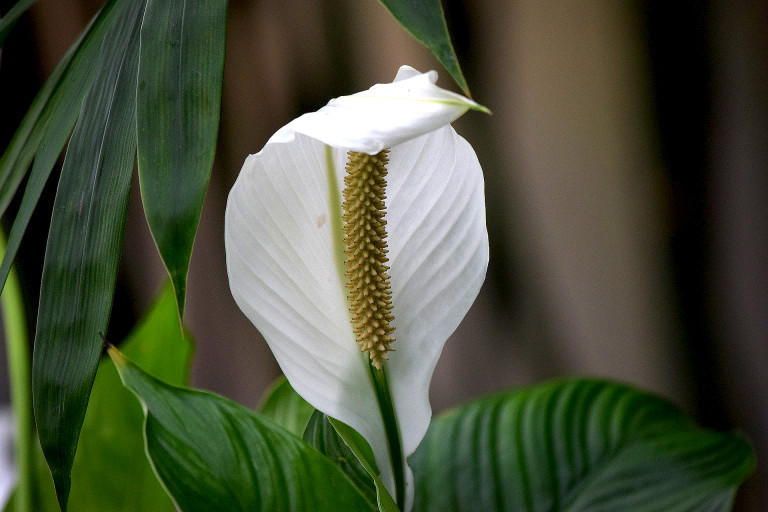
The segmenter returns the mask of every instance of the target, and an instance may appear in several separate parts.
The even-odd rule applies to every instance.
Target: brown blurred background
[[[606,376],[652,390],[679,404],[707,427],[745,431],[757,450],[760,468],[739,493],[737,511],[768,510],[768,244],[768,4],[743,0],[720,2],[489,0],[443,1],[453,39],[474,98],[494,111],[493,117],[470,112],[454,125],[474,146],[485,171],[491,258],[488,279],[474,307],[447,345],[431,387],[435,411],[489,392],[532,384],[558,375]],[[400,64],[440,71],[442,86],[457,90],[433,57],[409,36],[375,0],[231,0],[222,114],[217,156],[190,269],[186,319],[198,342],[192,382],[252,406],[279,371],[265,343],[235,305],[227,286],[223,242],[223,214],[227,194],[247,154],[257,152],[276,129],[301,113],[319,108],[330,98],[391,80]],[[3,50],[0,66],[0,148],[4,148],[39,86],[99,5],[100,1],[43,0],[19,22]],[[120,339],[145,310],[165,276],[145,224],[137,185],[131,204],[110,338]],[[30,311],[36,311],[37,287],[55,185],[52,179],[18,258]],[[3,363],[0,401],[8,401]],[[14,2],[0,2],[1,13]]]

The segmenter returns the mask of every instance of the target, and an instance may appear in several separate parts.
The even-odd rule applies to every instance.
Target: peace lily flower
[[[392,84],[379,84],[366,91],[335,99],[318,111],[300,116],[274,134],[260,152],[247,158],[229,197],[226,211],[225,238],[230,286],[236,302],[265,338],[292,387],[315,408],[355,428],[370,444],[383,480],[393,496],[403,493],[395,475],[405,475],[405,495],[397,498],[409,508],[413,494],[412,477],[404,458],[413,453],[425,434],[431,417],[428,390],[433,371],[447,338],[454,331],[476,297],[487,271],[488,251],[482,171],[472,148],[449,124],[469,109],[486,110],[471,100],[435,86],[437,72],[421,73],[404,65]],[[386,426],[387,407],[397,421],[394,431]]]

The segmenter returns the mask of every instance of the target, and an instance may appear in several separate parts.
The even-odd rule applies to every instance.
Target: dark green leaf
[[[327,416],[319,411],[315,410],[308,423],[303,436],[306,441],[335,464],[352,482],[368,500],[372,505],[376,503],[376,486],[372,478],[352,451],[329,422]],[[373,461],[372,451],[368,460]],[[374,468],[373,473],[378,477],[378,472]]]
[[[0,266],[0,290],[4,284],[30,219],[54,165],[71,132],[81,108],[83,98],[91,86],[96,68],[93,64],[98,57],[104,36],[110,31],[122,10],[115,9],[115,1],[108,3],[92,21],[78,40],[61,60],[35,99],[0,161],[0,215],[4,212],[34,156],[35,160],[18,213],[9,235],[7,250]]]
[[[143,429],[143,411],[130,392],[122,384],[114,366],[109,360],[103,360],[99,366],[82,429],[72,472],[72,490],[68,507],[70,511],[149,512],[174,511],[173,503],[156,478],[144,452]],[[125,354],[145,368],[150,374],[170,384],[182,385],[187,383],[192,350],[191,339],[183,336],[179,328],[173,287],[167,286],[140,325],[135,328],[121,347]]]
[[[133,391],[143,404],[146,416],[145,431],[147,451],[157,473],[181,510],[188,512],[220,510],[233,511],[355,511],[374,510],[346,477],[328,460],[306,443],[249,410],[220,397],[204,392],[173,387],[154,379],[127,360],[113,347],[110,353],[126,387]]]
[[[415,511],[474,511],[478,510],[519,511],[661,512],[728,511],[737,486],[751,473],[755,464],[750,445],[739,435],[700,430],[675,407],[662,399],[624,386],[600,381],[569,380],[550,383],[534,388],[490,397],[456,409],[432,422],[425,439],[410,460],[416,482]]]
[[[4,213],[17,189],[42,141],[43,137],[47,135],[47,151],[53,151],[53,147],[57,146],[56,157],[60,153],[80,110],[81,103],[92,82],[96,70],[94,63],[99,54],[104,35],[110,30],[116,16],[114,12],[116,1],[110,1],[94,18],[90,24],[62,58],[33,101],[28,111],[0,159],[0,216]],[[46,179],[50,171],[50,167],[45,174]],[[11,242],[9,239],[9,254]]]
[[[469,90],[451,42],[440,0],[379,0],[402,26],[433,53],[463,91],[469,96]]]
[[[6,38],[10,32],[13,26],[20,16],[36,2],[36,0],[19,0],[7,13],[0,18],[0,46],[2,46]]]
[[[340,437],[353,453],[372,479],[375,485],[378,507],[381,512],[396,512],[399,510],[394,500],[384,485],[380,478],[380,474],[375,462],[374,456],[369,444],[359,433],[347,425],[339,421],[329,417],[328,420]]]
[[[398,511],[397,507],[381,480],[371,448],[365,439],[350,427],[317,411],[295,392],[285,377],[280,377],[267,394],[267,398],[261,408],[262,416],[271,420],[298,436],[303,438],[337,465],[350,479],[367,499],[372,503],[378,502],[381,511]]]
[[[149,0],[141,34],[141,48],[137,110],[139,176],[146,217],[156,244],[175,288],[180,319],[183,317],[187,273],[194,240],[212,167],[218,126],[224,57],[227,0]]]
[[[135,98],[138,55],[138,31],[143,11],[143,2],[125,1],[120,4],[98,58],[93,64],[97,71],[95,85],[87,94],[67,152],[54,205],[44,264],[32,369],[33,400],[40,441],[53,476],[60,504],[65,509],[70,486],[70,472],[102,345],[99,333],[105,331],[110,313],[135,154]]]
[[[270,420],[297,436],[302,437],[308,422],[315,409],[293,390],[285,377],[281,375],[273,384],[271,388],[265,394],[266,398],[259,409],[262,417]]]

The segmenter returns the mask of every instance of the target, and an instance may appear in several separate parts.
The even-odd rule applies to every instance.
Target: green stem
[[[33,451],[32,436],[33,428],[31,394],[30,357],[26,324],[26,319],[20,286],[15,271],[11,269],[0,297],[5,331],[12,405],[12,409],[16,422],[16,439],[15,446],[18,477],[14,498],[17,512],[32,512],[32,467]],[[0,254],[5,255],[5,235],[0,231]]]
[[[369,366],[382,418],[389,447],[391,463],[393,468],[395,483],[396,502],[400,510],[405,510],[405,491],[404,460],[399,428],[387,379],[386,366],[381,371],[370,365]]]

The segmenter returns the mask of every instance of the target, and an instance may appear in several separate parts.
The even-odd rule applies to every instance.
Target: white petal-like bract
[[[348,150],[373,153],[390,146],[387,182],[386,213],[395,343],[385,364],[406,457],[414,451],[425,434],[432,414],[427,394],[432,373],[447,338],[453,332],[473,302],[484,279],[489,258],[482,171],[472,147],[448,125],[474,102],[434,86],[434,76],[403,68],[394,84],[375,86],[368,91],[334,100],[320,111],[300,117],[276,133],[259,153],[248,157],[228,199],[224,230],[231,290],[240,308],[262,333],[293,388],[315,408],[353,427],[370,442],[383,479],[392,492],[394,485],[387,442],[365,355],[360,353],[349,318],[346,285],[339,266],[338,230],[342,221],[339,203]]]

